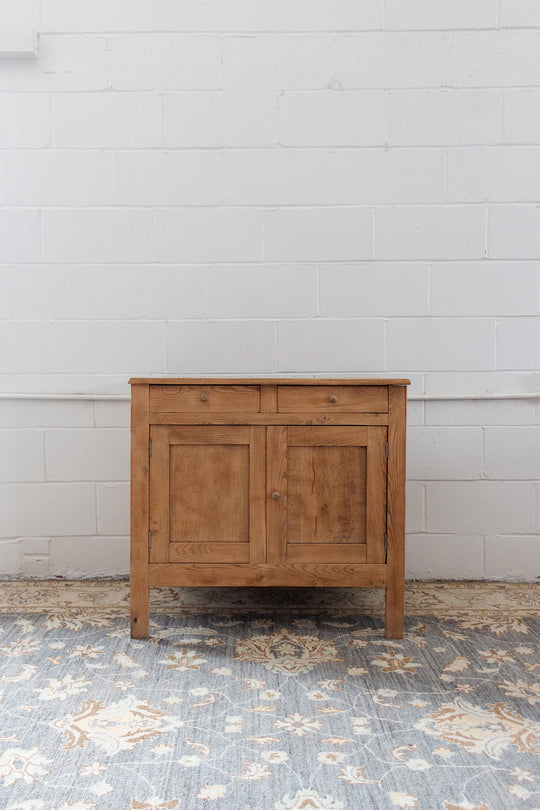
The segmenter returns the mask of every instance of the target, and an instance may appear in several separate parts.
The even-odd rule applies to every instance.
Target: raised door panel
[[[150,562],[250,563],[263,561],[265,536],[264,521],[264,428],[256,426],[169,426],[153,425],[151,429],[152,455],[150,461],[151,541]]]
[[[269,427],[268,485],[269,489],[269,507],[268,511],[269,561],[275,563],[380,563],[385,561],[386,501],[386,427],[324,427]]]

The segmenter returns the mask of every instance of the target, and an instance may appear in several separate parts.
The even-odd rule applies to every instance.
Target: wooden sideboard
[[[136,639],[149,636],[149,587],[156,586],[335,586],[386,588],[385,636],[390,639],[403,637],[404,599],[405,476],[406,379],[182,378],[133,378],[131,433],[131,633]]]

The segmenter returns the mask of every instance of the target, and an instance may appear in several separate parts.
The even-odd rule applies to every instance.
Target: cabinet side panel
[[[386,604],[386,621],[385,634],[387,638],[403,638],[404,606],[405,527],[406,419],[406,387],[389,387],[390,424],[389,432],[387,530],[388,534]]]
[[[149,616],[148,544],[149,506],[149,425],[148,421],[149,407],[149,385],[133,385],[131,396],[131,477],[130,494],[131,498],[130,525],[131,542],[130,547],[130,591],[131,613],[131,637],[144,638],[148,636]]]

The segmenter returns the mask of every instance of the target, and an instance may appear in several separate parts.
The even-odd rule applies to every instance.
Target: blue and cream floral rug
[[[385,640],[380,591],[327,589],[164,589],[152,592],[151,638],[146,642],[129,639],[128,583],[0,582],[0,809],[5,810],[258,810],[387,810],[540,810],[540,730],[539,587],[485,583],[416,584],[408,588],[405,639]]]

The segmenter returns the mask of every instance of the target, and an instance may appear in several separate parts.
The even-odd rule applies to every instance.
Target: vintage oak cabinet
[[[405,499],[406,379],[329,379],[133,378],[132,384],[131,464],[131,636],[146,639],[149,627],[149,588],[155,586],[365,586],[386,588],[386,638],[399,638],[403,636]]]

